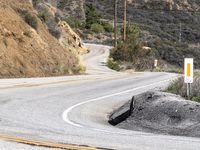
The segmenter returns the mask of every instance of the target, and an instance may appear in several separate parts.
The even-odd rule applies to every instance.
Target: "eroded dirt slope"
[[[33,7],[30,1],[24,0],[0,0],[0,71],[0,78],[17,77],[32,77],[41,76],[64,75],[72,73],[74,69],[79,65],[78,57],[74,54],[70,48],[65,48],[59,44],[59,41],[49,33],[47,27],[38,17],[37,11]],[[25,13],[30,15],[35,18],[37,22],[37,29],[32,27],[25,21],[24,17]],[[70,43],[73,45],[74,43]]]

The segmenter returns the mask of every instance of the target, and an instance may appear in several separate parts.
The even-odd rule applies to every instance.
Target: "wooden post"
[[[127,0],[124,0],[124,31],[123,38],[124,42],[126,39],[126,35],[127,21]]]
[[[118,4],[117,6],[118,0],[114,0],[114,39],[115,37],[114,42],[114,47],[117,47],[117,20],[118,22],[117,14]]]

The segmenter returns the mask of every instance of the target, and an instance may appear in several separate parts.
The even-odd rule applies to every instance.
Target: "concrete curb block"
[[[114,113],[109,117],[109,121],[108,122],[112,125],[116,125],[122,122],[128,118],[130,116],[131,116],[132,113],[134,109],[134,99],[135,99],[133,95],[132,99],[133,100],[131,100],[126,104],[121,107]]]

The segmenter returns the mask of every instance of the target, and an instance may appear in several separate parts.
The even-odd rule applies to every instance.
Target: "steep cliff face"
[[[1,78],[8,77],[29,77],[44,76],[61,75],[65,75],[73,72],[75,67],[77,71],[77,66],[79,65],[79,61],[77,57],[73,52],[73,50],[69,47],[77,44],[73,42],[69,44],[70,46],[65,48],[61,46],[58,40],[50,34],[46,25],[38,18],[38,14],[32,6],[31,1],[23,0],[0,0],[0,71],[1,69],[0,76]]]

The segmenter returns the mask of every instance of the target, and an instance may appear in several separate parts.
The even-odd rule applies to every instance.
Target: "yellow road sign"
[[[189,62],[187,65],[187,77],[190,77],[191,75],[191,64]]]
[[[184,63],[184,71],[185,73],[184,72],[185,79],[185,83],[193,83],[193,58],[185,58]]]

